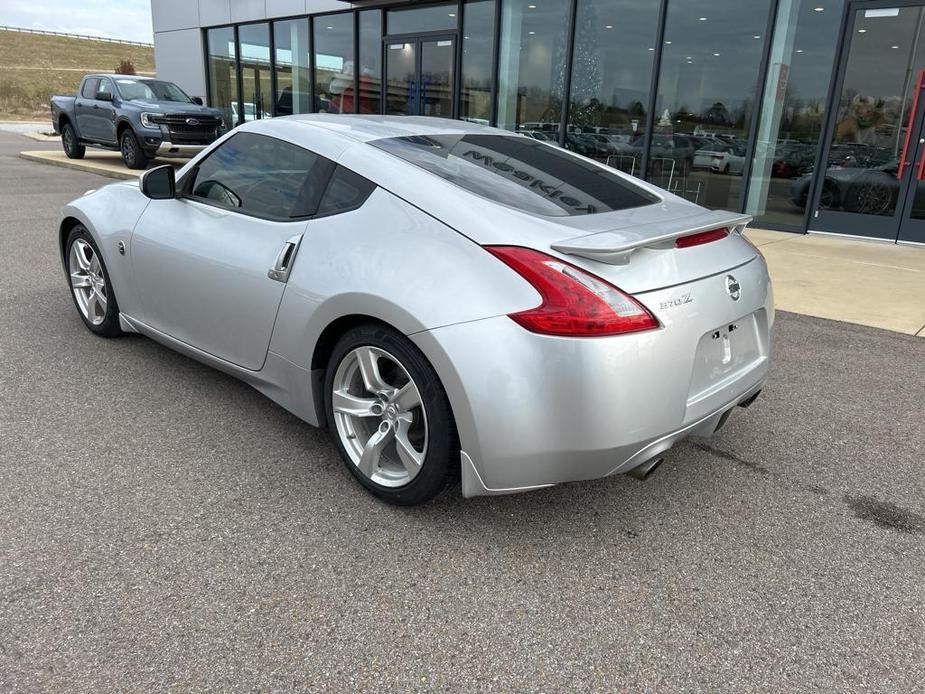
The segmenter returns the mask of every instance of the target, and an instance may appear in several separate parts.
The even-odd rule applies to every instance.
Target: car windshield
[[[177,86],[170,82],[155,80],[139,80],[122,78],[115,80],[121,98],[125,100],[156,101],[161,101],[185,103],[192,103],[191,99]]]
[[[623,179],[607,169],[569,154],[560,149],[529,138],[503,135],[456,134],[388,138],[372,141],[373,145],[482,197],[529,213],[546,216],[576,216],[638,207],[658,202],[657,197]]]

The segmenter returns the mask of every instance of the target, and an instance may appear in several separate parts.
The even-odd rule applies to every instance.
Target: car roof
[[[94,73],[85,75],[85,78],[98,78],[107,77],[117,79],[128,79],[140,81],[162,81],[164,80],[159,80],[155,77],[142,76],[117,73]]]
[[[459,120],[432,117],[414,116],[396,116],[333,114],[301,114],[272,119],[276,123],[288,122],[295,126],[292,135],[294,139],[298,139],[297,128],[306,126],[320,128],[354,141],[365,142],[385,138],[442,135],[489,134],[515,136],[514,132]],[[252,121],[250,130],[260,131]]]

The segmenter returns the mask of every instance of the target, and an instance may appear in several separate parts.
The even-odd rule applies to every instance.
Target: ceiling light
[[[897,49],[900,47],[897,45],[892,45],[891,48],[893,49]]]
[[[816,12],[820,12],[824,11],[824,7],[815,7],[814,10]]]
[[[720,53],[716,52],[717,53],[713,53],[713,54],[715,57],[719,57],[720,55]]]
[[[326,27],[328,30],[332,30],[333,28],[333,26],[328,26]]]
[[[754,35],[753,38],[755,39],[759,39],[762,37],[759,35]]]
[[[612,29],[613,27],[613,25],[607,25],[606,24],[605,29]]]
[[[860,29],[859,28],[858,33],[865,33],[868,31],[865,29]]]
[[[530,4],[529,6],[528,4],[528,9],[536,9],[537,6],[534,4]]]
[[[796,53],[802,53],[804,52],[803,49],[798,49],[797,48]]]
[[[648,51],[652,51],[656,50],[652,47],[648,48]]]
[[[665,41],[666,46],[667,45],[671,45],[672,43],[672,41],[668,40],[670,41]]]
[[[448,17],[455,18],[456,14],[454,13],[449,13]]]
[[[529,35],[535,35],[536,32],[534,31],[528,31]]]
[[[698,17],[699,21],[707,21],[707,17]]]
[[[692,58],[691,56],[687,56],[686,59],[687,60],[689,61],[693,59]]]

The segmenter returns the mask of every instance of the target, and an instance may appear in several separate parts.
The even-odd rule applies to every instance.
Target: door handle
[[[301,235],[296,235],[287,240],[280,251],[272,268],[270,268],[267,274],[268,278],[284,283],[287,282],[301,239]]]
[[[912,105],[909,114],[907,125],[907,130],[898,167],[897,178],[901,179],[904,173],[905,167],[911,164],[908,158],[910,143],[913,129],[918,109],[919,100],[922,90],[925,89],[925,69],[919,71]],[[920,161],[917,176],[920,181],[923,174],[923,168],[922,161]]]
[[[919,139],[919,145],[922,150],[920,158],[917,164],[916,177],[916,181],[922,181],[925,176],[925,147],[921,146],[925,144],[925,138]]]

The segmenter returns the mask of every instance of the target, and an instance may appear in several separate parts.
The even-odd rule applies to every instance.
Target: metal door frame
[[[402,43],[409,43],[415,46],[415,90],[413,115],[422,116],[422,103],[421,84],[423,54],[422,45],[427,42],[435,42],[448,40],[452,42],[452,53],[450,95],[452,101],[450,115],[446,118],[457,119],[459,112],[459,44],[458,40],[459,32],[451,30],[441,30],[437,31],[408,34],[384,35],[382,39],[383,57],[383,84],[381,110],[385,113],[388,90],[388,58],[389,44]]]
[[[905,216],[906,202],[912,178],[904,184],[900,178],[900,188],[893,216],[870,215],[841,211],[822,211],[819,207],[821,200],[833,136],[837,127],[839,110],[854,33],[855,20],[859,12],[864,10],[918,7],[925,7],[925,0],[850,0],[845,4],[840,35],[842,39],[827,107],[825,126],[820,134],[821,145],[811,181],[806,213],[806,229],[811,232],[835,233],[896,242]],[[832,216],[829,229],[813,228],[821,212]],[[884,233],[871,233],[871,218],[879,220]],[[921,115],[914,125],[915,135],[921,137],[923,132],[923,119]]]

